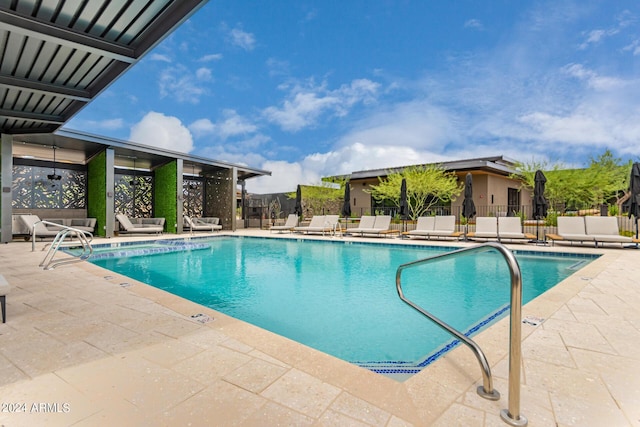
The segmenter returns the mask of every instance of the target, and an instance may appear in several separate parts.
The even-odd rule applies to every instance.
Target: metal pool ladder
[[[400,265],[397,270],[396,277],[396,287],[400,299],[458,339],[472,350],[481,367],[483,378],[483,385],[478,387],[477,391],[480,396],[490,400],[499,400],[500,396],[499,392],[493,389],[493,383],[490,368],[485,355],[478,345],[462,333],[436,317],[405,297],[402,290],[401,278],[403,270],[457,256],[492,250],[496,250],[503,256],[509,267],[511,284],[510,291],[510,328],[509,373],[509,394],[508,409],[501,410],[500,415],[503,421],[512,426],[527,426],[528,419],[519,413],[520,401],[521,334],[522,281],[520,268],[513,253],[502,244],[494,242],[488,242],[475,246],[461,249]]]
[[[71,227],[62,225],[55,223],[42,220],[35,223],[32,230],[32,252],[35,251],[36,233],[35,227],[39,223],[53,225],[61,228],[55,237],[51,244],[46,244],[43,250],[50,246],[43,260],[38,266],[46,270],[50,270],[60,265],[82,261],[88,259],[93,253],[91,242],[93,238],[93,234],[89,232]],[[58,251],[62,247],[82,247],[82,253],[76,257],[59,261],[53,263],[54,258]],[[66,237],[78,237],[78,243],[64,243]]]

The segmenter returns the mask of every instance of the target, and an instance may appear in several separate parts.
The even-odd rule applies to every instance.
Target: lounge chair
[[[339,215],[314,215],[311,220],[310,224],[307,226],[302,226],[294,227],[292,231],[307,233],[323,233],[321,234],[334,232],[337,225],[339,219]]]
[[[535,240],[536,236],[532,234],[522,232],[522,228],[521,219],[518,217],[498,217],[498,240]]]
[[[186,227],[191,231],[210,231],[210,232],[222,230],[222,226],[219,223],[219,218],[215,217],[197,218],[192,218],[184,215],[184,223]]]
[[[279,231],[281,234],[283,231],[287,231],[292,232],[294,228],[298,225],[298,215],[296,214],[289,214],[289,215],[284,225],[273,226],[269,228],[271,232],[275,231]]]
[[[147,219],[150,221],[142,221],[134,225],[130,219],[125,214],[117,214],[116,217],[121,227],[120,233],[135,234],[137,233],[142,234],[154,233],[159,234],[163,233],[165,218],[157,218]]]
[[[363,216],[357,228],[349,230],[349,234],[359,234],[362,236],[366,235],[385,236],[398,231],[394,230],[390,230],[391,219],[391,215],[379,215],[375,216]]]
[[[421,237],[419,236],[428,237],[434,229],[435,221],[435,216],[425,216],[420,218],[419,216],[416,225],[416,229],[408,231],[403,235]]]
[[[498,221],[496,217],[476,217],[475,231],[467,233],[467,237],[474,239],[484,239],[482,240],[497,239],[498,237]]]
[[[62,229],[57,227],[48,228],[37,215],[19,215],[19,219],[28,230],[29,235],[33,238],[48,238],[55,237],[59,232]]]
[[[583,217],[575,216],[559,216],[557,219],[557,234],[547,234],[546,237],[550,239],[555,244],[556,241],[581,242],[579,243],[588,242],[595,242],[595,238],[587,234],[585,225],[585,221]]]
[[[628,243],[632,243],[633,239],[630,237],[620,235],[618,221],[617,217],[611,216],[613,217],[603,216],[600,217],[596,216],[584,216],[586,234],[593,237],[596,246],[600,243],[618,243],[623,244]]]
[[[462,233],[455,231],[455,216],[449,215],[444,215],[442,216],[431,216],[419,217],[415,229],[404,233],[405,236],[414,237],[425,237],[429,240],[431,237],[442,238],[458,238]]]

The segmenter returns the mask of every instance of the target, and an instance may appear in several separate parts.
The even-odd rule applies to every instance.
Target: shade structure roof
[[[207,0],[140,0],[120,1],[104,0],[76,1],[52,0],[0,0],[0,133],[17,134],[49,133],[57,130],[141,58],[146,53],[204,4]]]
[[[460,173],[465,173],[469,171],[482,171],[499,175],[508,176],[515,172],[516,162],[502,156],[493,156],[491,157],[486,157],[469,159],[452,161],[429,163],[432,165],[439,165],[446,171],[454,171]],[[407,166],[402,167],[393,167],[386,169],[380,169],[357,171],[350,173],[350,179],[364,179],[381,177],[386,176],[390,173],[401,173]],[[416,165],[418,166],[427,166],[426,165]]]
[[[122,140],[95,135],[64,128],[52,133],[19,134],[13,136],[13,156],[16,158],[42,160],[53,160],[53,147],[56,147],[56,160],[60,163],[86,164],[89,160],[102,151],[109,148],[114,150],[115,166],[120,168],[153,170],[176,159],[182,159],[184,173],[198,175],[212,175],[220,171],[236,168],[238,180],[242,180],[265,175],[271,175],[271,172],[230,163],[205,158]]]

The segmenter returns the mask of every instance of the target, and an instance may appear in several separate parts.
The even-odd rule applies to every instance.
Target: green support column
[[[0,141],[0,184],[1,188],[0,193],[0,242],[5,243],[12,241],[12,184],[13,180],[12,169],[13,165],[12,158],[12,151],[13,139],[11,135],[2,133]]]
[[[87,211],[89,217],[95,217],[97,220],[95,232],[96,236],[109,237],[113,237],[115,224],[114,209],[114,153],[113,149],[106,149],[90,160],[87,169]]]
[[[180,183],[183,175],[178,173],[178,169],[182,170],[182,160],[177,159],[154,170],[154,217],[165,217],[165,228],[168,233],[178,233],[178,206],[181,202],[178,198],[178,194],[182,195],[181,187],[178,193],[178,177],[180,177]]]

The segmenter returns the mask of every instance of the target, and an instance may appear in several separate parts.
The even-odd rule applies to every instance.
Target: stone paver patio
[[[498,413],[508,405],[508,319],[504,319],[475,338],[491,362],[495,388],[502,393],[499,401],[482,400],[474,390],[482,383],[478,364],[468,348],[459,347],[416,376],[401,382],[379,375],[199,305],[84,262],[45,271],[37,267],[44,253],[31,251],[31,244],[17,241],[0,246],[0,271],[13,287],[7,298],[7,324],[0,324],[0,426],[86,426],[107,425],[130,426],[228,426],[505,426]],[[523,308],[523,316],[531,315],[546,319],[538,326],[523,324],[521,413],[528,418],[529,426],[640,426],[640,251],[632,249],[600,249],[559,246],[553,248],[517,245],[530,250],[595,252],[605,254]],[[202,313],[214,319],[203,324],[191,316]],[[247,230],[235,234],[266,235],[263,231]]]

